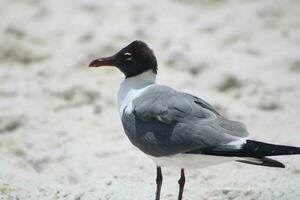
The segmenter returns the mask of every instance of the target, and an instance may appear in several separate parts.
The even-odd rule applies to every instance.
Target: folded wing
[[[239,146],[239,141],[244,141],[248,133],[244,125],[239,122],[228,120],[220,115],[211,105],[201,99],[191,95],[177,91],[168,87],[158,85],[150,88],[133,102],[133,113],[123,113],[122,120],[125,131],[132,143],[146,153],[153,156],[165,156],[188,152],[197,149],[212,146],[231,144],[235,143]]]

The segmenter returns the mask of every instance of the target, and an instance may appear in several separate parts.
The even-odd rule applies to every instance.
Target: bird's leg
[[[160,195],[162,183],[163,178],[162,174],[161,167],[158,166],[157,169],[157,173],[156,182],[157,186],[156,193],[156,198],[154,199],[159,200],[160,200]]]
[[[179,180],[178,181],[179,187],[179,191],[178,200],[182,200],[182,197],[184,188],[185,180],[185,176],[184,169],[181,169],[181,176]]]

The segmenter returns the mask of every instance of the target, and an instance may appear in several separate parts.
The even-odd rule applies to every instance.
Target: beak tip
[[[98,67],[99,65],[99,60],[97,59],[92,61],[91,61],[88,66],[89,67]]]
[[[92,62],[87,66],[90,67],[95,67],[94,63]]]

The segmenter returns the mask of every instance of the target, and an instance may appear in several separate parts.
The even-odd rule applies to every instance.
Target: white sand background
[[[280,144],[300,146],[300,0],[246,0],[242,1],[210,0],[198,1],[194,0],[165,0],[157,1],[135,0],[122,1],[96,0],[44,0],[0,0],[0,193],[0,200],[54,199],[79,200],[136,200],[154,199],[155,187],[155,164],[130,144],[122,129],[117,110],[116,95],[123,75],[113,68],[89,69],[87,65],[91,59],[112,54],[135,39],[143,39],[155,51],[159,64],[159,81],[181,90],[192,93],[210,102],[229,118],[242,121],[247,124],[252,139]],[[190,200],[211,199],[216,200],[231,199],[246,200],[281,199],[300,200],[300,156],[279,156],[278,160],[286,164],[286,169],[274,169],[233,163],[195,170],[186,170],[187,179],[184,198]],[[164,178],[162,193],[162,200],[177,199],[179,170],[163,168]]]

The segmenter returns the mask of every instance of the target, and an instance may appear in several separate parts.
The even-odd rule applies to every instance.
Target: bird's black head
[[[101,58],[93,60],[89,65],[89,67],[111,66],[115,66],[119,69],[125,74],[126,78],[135,76],[136,75],[140,74],[148,70],[152,70],[155,73],[157,73],[157,63],[156,58],[153,52],[147,45],[147,44],[142,41],[134,41],[122,49],[114,55],[109,57]]]

